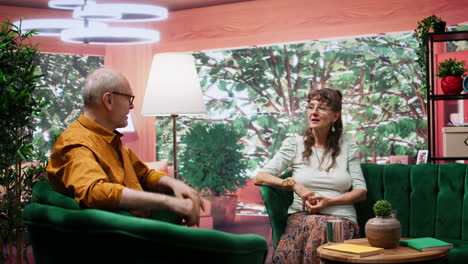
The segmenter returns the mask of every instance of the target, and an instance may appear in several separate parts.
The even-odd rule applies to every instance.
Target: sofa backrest
[[[50,183],[44,178],[34,184],[32,195],[32,202],[59,207],[65,209],[80,210],[82,209],[79,204],[76,200],[72,198],[62,194],[54,190]],[[150,212],[149,218],[159,220],[176,224],[181,224],[182,218],[168,210],[155,210]],[[117,209],[107,209],[106,211],[128,216],[133,216],[129,210],[121,209],[115,208]]]
[[[402,228],[401,237],[422,237],[427,236],[451,239],[468,240],[468,186],[467,165],[458,163],[440,164],[430,164],[408,165],[400,164],[380,165],[363,162],[362,167],[368,190],[366,201],[357,203],[356,208],[362,237],[365,237],[364,227],[368,219],[374,217],[372,207],[375,202],[382,199],[388,200],[397,211],[397,216]]]
[[[81,209],[79,203],[75,200],[60,193],[56,192],[47,180],[44,178],[34,184],[32,195],[32,202],[37,202],[43,204],[51,205],[56,206],[63,208],[70,209]]]

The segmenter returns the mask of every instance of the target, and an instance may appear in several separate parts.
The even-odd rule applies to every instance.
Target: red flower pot
[[[444,93],[445,94],[449,95],[453,95],[460,94],[463,90],[462,84],[464,79],[460,76],[447,76],[442,78],[441,83],[441,87]]]

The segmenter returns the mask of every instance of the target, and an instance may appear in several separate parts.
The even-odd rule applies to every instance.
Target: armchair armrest
[[[250,234],[240,235],[227,233],[215,230],[193,228],[156,220],[139,218],[96,209],[88,209],[74,210],[36,203],[31,203],[24,209],[24,218],[30,232],[36,263],[66,263],[68,258],[90,261],[100,257],[108,261],[113,259],[119,263],[189,263],[251,263],[263,263],[266,256],[268,246],[266,240],[262,236]]]
[[[273,246],[276,248],[280,238],[283,233],[286,226],[288,216],[287,212],[288,208],[291,204],[293,199],[293,192],[284,190],[275,189],[268,186],[260,186],[260,192],[266,208],[269,218],[272,230],[273,242]],[[291,177],[292,172],[288,171],[279,177],[284,178]]]
[[[117,210],[111,211],[96,209],[84,209],[73,199],[56,192],[46,179],[36,183],[33,187],[33,202],[26,206],[23,213],[23,219],[28,228],[33,248],[34,257],[37,264],[45,263],[49,264],[60,263],[197,263],[254,263],[263,264],[268,251],[268,244],[264,237],[254,234],[233,234],[215,230],[182,226],[173,222],[167,222],[171,217],[166,211],[158,211],[153,215],[162,220],[139,218],[124,210]]]

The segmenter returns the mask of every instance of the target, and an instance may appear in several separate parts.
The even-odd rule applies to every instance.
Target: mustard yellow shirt
[[[129,149],[123,146],[120,138],[121,134],[117,131],[113,132],[99,125],[86,117],[82,114],[77,120],[73,121],[67,129],[58,137],[46,168],[48,180],[58,192],[74,198],[82,206],[92,208],[117,208],[121,198],[123,188],[126,187],[137,190],[154,190],[159,181],[166,173],[150,169]]]

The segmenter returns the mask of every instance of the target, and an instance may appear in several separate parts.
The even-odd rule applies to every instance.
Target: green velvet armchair
[[[268,247],[266,239],[260,235],[250,234],[232,234],[216,230],[186,227],[175,223],[180,219],[168,213],[153,214],[157,219],[145,219],[135,217],[125,211],[109,211],[93,209],[82,209],[75,200],[56,192],[46,180],[41,180],[33,186],[33,201],[24,208],[24,220],[27,225],[32,244],[35,262],[39,264],[44,263],[50,264],[57,263],[244,263],[254,263],[263,264],[267,255]]]
[[[397,217],[402,226],[401,237],[415,238],[420,237],[434,237],[454,244],[454,248],[450,252],[448,258],[448,264],[468,264],[468,165],[456,163],[444,164],[430,164],[408,165],[400,164],[380,165],[368,163],[361,164],[368,189],[366,201],[356,203],[356,208],[361,237],[365,237],[364,227],[368,219],[374,217],[372,207],[375,202],[382,199],[388,200],[397,211]],[[292,202],[292,192],[261,186],[260,191],[267,210],[272,228],[273,246],[276,247],[286,225],[287,219],[287,209]],[[292,173],[287,171],[281,178],[290,177]]]

